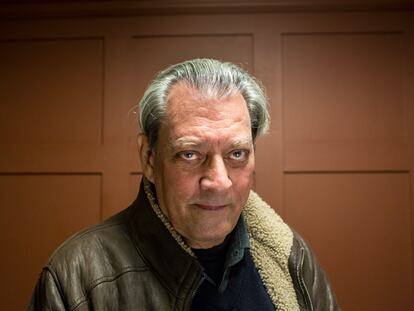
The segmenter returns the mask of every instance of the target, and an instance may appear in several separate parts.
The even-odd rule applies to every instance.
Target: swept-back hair
[[[148,138],[151,148],[155,147],[161,122],[165,115],[168,95],[172,86],[179,82],[183,81],[189,86],[199,91],[202,96],[218,99],[223,98],[240,93],[243,97],[245,101],[250,115],[252,136],[254,140],[257,136],[267,132],[269,125],[269,115],[267,107],[267,103],[264,91],[259,82],[247,72],[235,64],[228,62],[223,62],[212,59],[194,59],[173,65],[160,72],[146,90],[140,102],[139,124],[143,132]]]

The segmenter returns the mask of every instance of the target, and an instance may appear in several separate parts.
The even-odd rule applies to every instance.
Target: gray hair
[[[193,88],[197,90],[206,97],[218,99],[227,97],[236,94],[238,91],[243,97],[246,102],[251,121],[251,129],[253,139],[267,132],[269,125],[269,114],[267,108],[267,103],[263,88],[260,85],[251,75],[235,64],[228,62],[223,62],[212,59],[194,59],[173,65],[160,72],[146,90],[140,102],[140,108],[139,121],[141,129],[148,138],[151,148],[155,147],[161,122],[165,114],[168,95],[172,86],[178,82],[183,81]]]

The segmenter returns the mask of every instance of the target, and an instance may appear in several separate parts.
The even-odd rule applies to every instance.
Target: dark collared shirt
[[[202,311],[219,310],[233,310],[244,311],[251,310],[274,311],[275,309],[263,285],[259,275],[254,265],[253,260],[250,254],[250,243],[243,217],[240,217],[238,223],[233,231],[225,240],[222,244],[209,249],[200,250],[194,249],[193,250],[204,269],[204,280],[196,293],[193,301],[192,310]]]
[[[242,215],[232,233],[228,235],[223,243],[210,249],[193,249],[194,252],[205,270],[204,278],[217,288],[220,293],[224,292],[229,282],[231,268],[237,264],[244,258],[245,250],[250,248],[250,244],[246,227]]]

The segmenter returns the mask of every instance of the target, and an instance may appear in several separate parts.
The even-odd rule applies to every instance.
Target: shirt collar
[[[225,266],[226,268],[232,266],[236,264],[243,258],[245,249],[250,248],[250,243],[246,226],[242,215],[240,215],[238,222],[234,230],[232,239],[230,242],[229,249],[226,257]]]
[[[250,249],[250,243],[248,234],[246,226],[244,219],[242,215],[240,215],[238,222],[233,232],[233,234],[226,257],[223,276],[220,284],[217,290],[221,293],[224,292],[228,285],[230,278],[230,273],[231,267],[239,263],[243,258],[245,254],[246,249]]]

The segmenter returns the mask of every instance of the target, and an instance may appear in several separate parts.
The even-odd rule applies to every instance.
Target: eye
[[[244,150],[235,150],[231,152],[229,156],[230,159],[238,161],[242,161],[246,160],[248,155],[248,151]]]
[[[184,152],[180,152],[177,154],[179,158],[180,158],[187,161],[192,161],[198,159],[198,156],[196,152],[192,151],[182,151]]]

